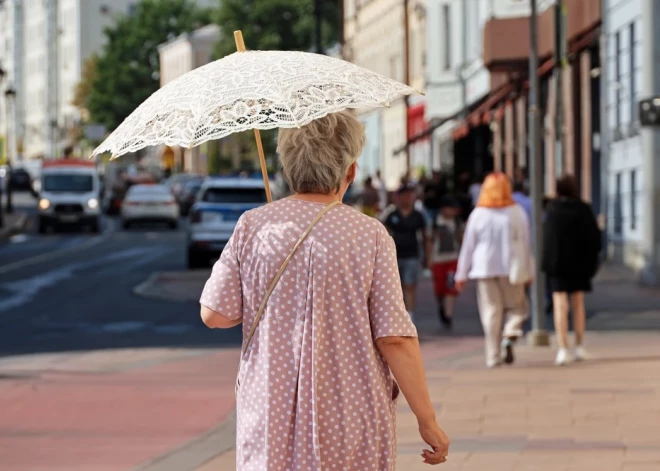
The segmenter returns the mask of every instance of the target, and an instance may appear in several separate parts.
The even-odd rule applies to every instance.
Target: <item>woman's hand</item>
[[[432,450],[424,449],[421,455],[424,460],[424,463],[434,465],[445,463],[448,455],[450,441],[448,437],[442,429],[437,424],[435,420],[424,423],[419,423],[419,430],[421,438],[432,448]]]
[[[455,280],[454,285],[455,289],[459,292],[461,292],[464,288],[466,284],[466,280]]]

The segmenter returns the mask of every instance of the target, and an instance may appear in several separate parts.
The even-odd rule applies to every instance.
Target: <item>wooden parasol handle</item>
[[[268,172],[264,154],[264,152],[259,129],[254,129],[254,131],[257,147],[265,188],[267,199],[269,203],[272,202],[272,196],[270,188]],[[244,52],[246,49],[241,30],[233,31],[237,50],[239,52]]]

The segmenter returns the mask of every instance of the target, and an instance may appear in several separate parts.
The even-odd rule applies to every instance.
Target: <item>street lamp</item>
[[[4,227],[3,206],[2,201],[3,185],[5,181],[9,178],[6,173],[5,169],[0,168],[0,228]],[[0,83],[5,79],[6,73],[2,66],[0,62]]]
[[[12,190],[12,168],[11,161],[16,158],[16,148],[15,141],[16,137],[15,128],[16,124],[12,115],[11,132],[11,147],[10,145],[11,158],[7,157],[9,172],[7,179],[7,202],[6,209],[7,213],[13,213]],[[16,91],[10,84],[5,92],[6,103],[11,106],[12,111],[15,103]],[[10,119],[8,115],[7,120],[9,123]],[[9,111],[9,105],[6,109]]]

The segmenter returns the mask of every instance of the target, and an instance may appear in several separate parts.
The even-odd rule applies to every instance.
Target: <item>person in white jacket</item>
[[[477,205],[468,220],[459,257],[455,278],[456,288],[461,291],[468,279],[477,281],[478,306],[485,337],[486,363],[488,367],[499,366],[503,361],[509,364],[514,362],[513,344],[523,334],[522,326],[528,315],[528,306],[525,289],[532,282],[533,266],[528,219],[522,207],[513,200],[510,182],[505,174],[497,172],[491,174],[485,179]],[[500,354],[503,346],[506,354]]]

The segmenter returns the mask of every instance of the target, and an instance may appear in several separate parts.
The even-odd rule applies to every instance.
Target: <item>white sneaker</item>
[[[555,362],[556,365],[559,366],[565,365],[573,361],[573,358],[571,354],[568,350],[564,348],[560,348],[558,351]]]
[[[576,346],[574,350],[574,355],[576,360],[578,361],[582,361],[587,360],[591,358],[591,356],[585,348],[581,346]]]

